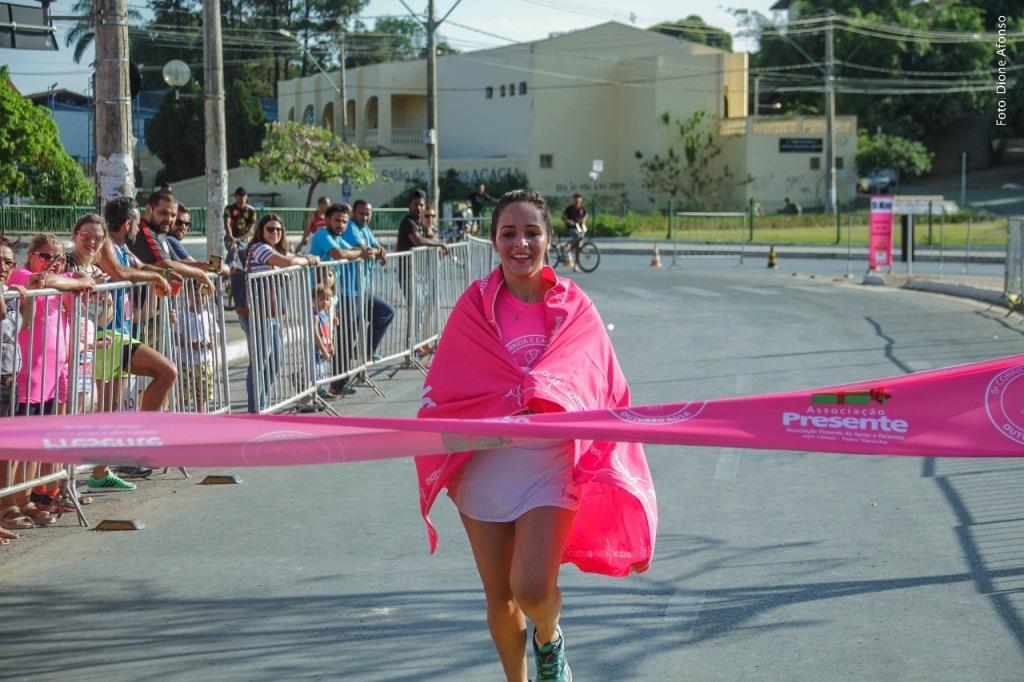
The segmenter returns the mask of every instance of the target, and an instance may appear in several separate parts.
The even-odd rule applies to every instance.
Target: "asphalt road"
[[[804,453],[656,446],[647,448],[659,495],[661,519],[653,568],[644,575],[615,580],[563,569],[567,649],[577,680],[1019,680],[1024,666],[1024,466],[1012,460],[881,458]],[[326,467],[241,470],[241,486],[204,487],[171,472],[90,508],[93,518],[137,518],[148,526],[140,532],[100,533],[81,531],[64,518],[58,528],[40,529],[0,552],[0,679],[72,677],[78,680],[496,680],[502,677],[485,628],[482,595],[460,524],[448,500],[440,500],[433,515],[442,536],[438,555],[428,556],[411,462],[397,460]],[[971,301],[805,274],[730,261],[689,261],[681,268],[650,269],[646,257],[607,257],[596,273],[578,276],[603,313],[637,404],[758,394],[886,376],[1024,352],[1024,327]],[[412,415],[422,377],[405,369],[381,381],[388,398],[378,400],[367,390],[337,404],[347,414]]]

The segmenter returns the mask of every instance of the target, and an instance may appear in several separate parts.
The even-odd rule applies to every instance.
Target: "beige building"
[[[823,144],[824,124],[821,118],[748,117],[748,59],[746,53],[735,53],[620,24],[610,23],[537,41],[438,58],[438,138],[441,174],[451,167],[467,182],[490,182],[511,171],[525,172],[532,186],[547,194],[625,194],[634,207],[647,207],[649,196],[641,184],[639,152],[647,158],[679,142],[677,130],[660,122],[665,111],[678,119],[702,109],[720,118],[719,139],[724,150],[721,158],[737,177],[751,176],[752,182],[732,188],[720,202],[721,208],[738,209],[753,197],[769,212],[778,208],[787,196],[807,207],[823,204],[826,195]],[[425,64],[424,60],[357,67],[346,71],[345,139],[371,151],[378,174],[387,180],[357,192],[380,204],[400,193],[411,183],[426,184],[424,132],[426,125]],[[321,74],[279,82],[279,110],[282,120],[307,121],[342,133],[342,104],[336,87]],[[837,118],[838,195],[841,201],[851,201],[855,192],[855,120],[851,116]],[[295,205],[305,200],[302,188],[272,188],[283,195],[278,204]],[[263,190],[249,173],[236,176],[252,192]],[[597,181],[588,177],[596,159],[604,163]],[[341,197],[339,188],[327,192]]]

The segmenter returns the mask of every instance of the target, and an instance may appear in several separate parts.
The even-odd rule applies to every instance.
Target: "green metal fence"
[[[0,205],[0,235],[49,233],[68,234],[77,219],[84,214],[95,212],[95,207],[91,206]],[[302,234],[307,217],[313,212],[310,208],[269,207],[257,210],[257,220],[263,215],[274,212],[282,218],[287,233]],[[373,213],[371,228],[376,232],[395,232],[401,219],[408,211],[404,208],[376,208]],[[206,234],[206,207],[196,207],[191,209],[192,226],[189,234],[198,235]]]

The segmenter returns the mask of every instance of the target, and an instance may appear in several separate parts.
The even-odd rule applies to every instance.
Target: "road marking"
[[[672,289],[695,296],[704,297],[720,297],[724,294],[715,291],[689,286],[673,286]]]
[[[824,293],[835,293],[839,290],[834,287],[823,284],[821,285],[805,285],[789,287],[785,288],[789,290],[808,292],[817,294]]]
[[[740,458],[740,453],[734,449],[726,449],[721,452],[717,461],[715,471],[713,477],[716,480],[732,480],[737,477]]]
[[[633,287],[619,287],[620,290],[636,298],[649,299],[658,298],[659,294],[655,291],[648,289]]]
[[[778,290],[767,290],[758,288],[742,286],[730,286],[729,289],[760,296],[773,296],[777,294]]]

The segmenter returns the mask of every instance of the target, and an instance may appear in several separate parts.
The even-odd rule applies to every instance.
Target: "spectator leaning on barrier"
[[[312,212],[305,222],[302,238],[296,248],[296,253],[309,253],[309,241],[318,231],[326,225],[326,210],[332,203],[329,197],[325,196],[318,197],[316,209]]]
[[[13,291],[23,298],[27,290],[21,286],[7,286],[7,279],[16,266],[13,244],[4,237],[0,237],[0,418],[12,415],[14,395],[13,388],[15,378],[21,366],[21,356],[17,341],[17,335],[21,328],[20,298],[5,298],[4,294]],[[14,530],[33,526],[31,519],[22,517],[14,494],[0,498],[0,545],[5,545],[20,537]],[[8,475],[8,466],[0,464],[0,489],[10,486],[13,482]],[[9,513],[11,520],[3,518]]]
[[[18,343],[22,361],[15,383],[17,397],[15,413],[19,415],[57,414],[59,403],[66,403],[68,399],[69,312],[73,310],[73,297],[55,294],[35,298],[24,302],[21,313],[32,322],[18,332]],[[60,272],[64,258],[62,241],[54,235],[42,234],[34,236],[29,243],[25,267],[14,271],[8,278],[8,284],[23,286],[27,289],[55,289],[60,292],[88,292],[96,285],[90,276]],[[23,527],[27,517],[35,525],[52,525],[56,518],[30,500],[30,490],[24,490],[14,495],[14,507],[9,506],[2,513],[5,522]],[[22,481],[36,478],[38,467],[37,463],[21,463]]]
[[[347,204],[338,203],[330,205],[325,213],[327,220],[326,229],[320,230],[313,236],[310,252],[325,261],[353,261],[369,256],[369,250],[349,243],[342,238],[351,214],[351,209]],[[336,328],[336,357],[340,357],[339,368],[343,373],[352,357],[351,335],[356,327],[355,321],[350,318],[349,307],[343,299],[339,307],[339,316],[341,323]],[[331,390],[340,395],[354,393],[354,389],[349,387],[349,378],[334,381],[331,385]],[[336,282],[343,290],[347,275],[342,271],[343,265],[337,265],[335,269]],[[342,291],[345,296],[350,296],[350,293]]]
[[[242,326],[247,338],[252,334],[259,334],[256,345],[250,342],[250,347],[262,353],[262,357],[250,357],[246,380],[248,412],[258,412],[266,406],[266,401],[278,373],[283,365],[283,341],[277,318],[282,312],[284,291],[278,289],[276,281],[266,281],[252,287],[253,298],[247,302],[247,312],[258,316],[251,324],[248,314]],[[254,237],[247,250],[246,271],[251,274],[276,268],[297,265],[316,265],[320,259],[314,255],[305,256],[293,255],[288,252],[283,221],[277,214],[269,214],[262,217],[256,228]],[[252,368],[255,363],[260,364],[263,379],[260,396],[255,395]]]
[[[162,354],[133,337],[131,299],[130,291],[117,290],[113,296],[112,317],[98,334],[99,341],[109,337],[97,350],[94,367],[100,409],[104,411],[120,411],[125,379],[133,375],[147,377],[151,380],[141,396],[139,406],[142,411],[160,411],[177,377],[175,366]],[[147,283],[164,295],[171,293],[171,286],[164,275],[180,283],[181,276],[138,261],[126,246],[137,238],[140,218],[137,203],[131,197],[118,197],[105,204],[104,213],[108,237],[102,244],[99,264],[104,273],[116,282]],[[88,489],[95,491],[134,489],[134,484],[125,482],[109,473],[100,478],[104,468],[96,467]],[[145,476],[144,468],[135,472]]]
[[[391,304],[373,293],[372,275],[374,262],[379,262],[382,266],[387,264],[387,252],[376,240],[369,226],[372,216],[372,205],[361,198],[354,203],[352,216],[342,237],[343,241],[354,246],[358,244],[366,254],[363,264],[363,284],[366,288],[366,310],[371,326],[371,355],[373,360],[378,360],[377,351],[383,337],[395,317],[395,309]],[[346,286],[346,295],[359,295],[360,280],[354,272],[350,272],[351,284]]]
[[[133,254],[143,263],[167,270],[171,270],[185,278],[197,280],[212,291],[213,283],[205,270],[209,263],[183,262],[174,255],[167,241],[166,237],[176,216],[178,205],[174,196],[166,192],[159,191],[151,194],[147,202],[145,214],[140,223],[138,236],[130,245]]]
[[[445,255],[448,251],[447,246],[443,243],[426,236],[420,221],[420,217],[426,207],[425,196],[420,190],[414,190],[410,199],[409,212],[401,221],[398,230],[396,248],[398,252],[408,251],[418,246],[428,246],[440,248]]]
[[[228,266],[224,265],[219,257],[214,261],[199,261],[189,253],[183,242],[191,227],[191,214],[189,209],[182,204],[178,204],[177,213],[165,237],[167,243],[176,259],[215,275],[226,276],[230,273]]]

